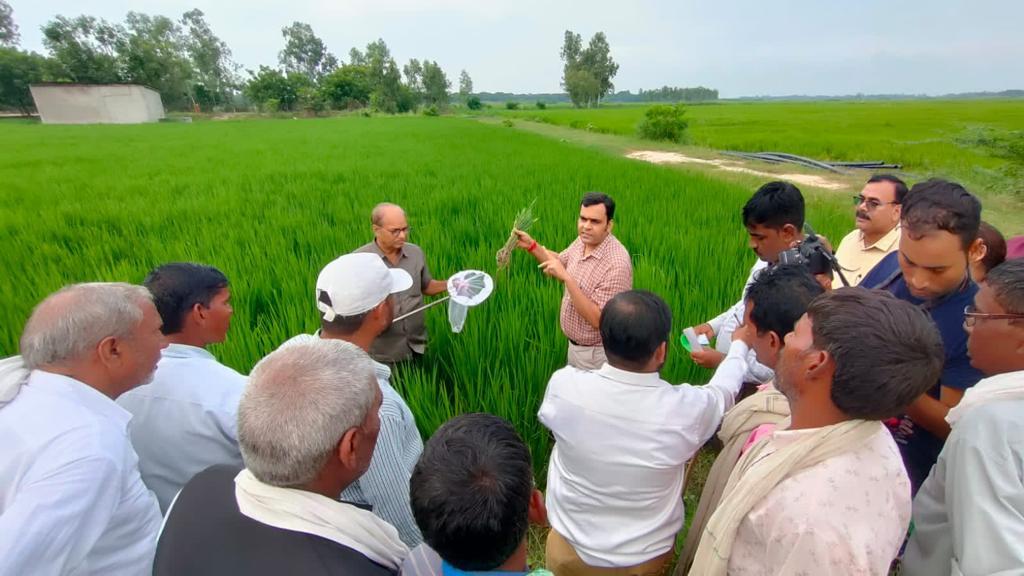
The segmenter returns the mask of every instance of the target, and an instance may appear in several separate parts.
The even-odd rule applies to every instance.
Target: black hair
[[[746,292],[745,300],[753,305],[750,315],[750,319],[760,336],[768,332],[774,332],[780,339],[793,330],[797,322],[806,312],[810,302],[825,291],[804,265],[781,265],[765,269],[756,276]]]
[[[213,298],[221,291],[230,285],[226,277],[220,270],[211,266],[192,263],[168,263],[155,268],[146,277],[142,284],[153,294],[153,300],[163,322],[161,332],[166,335],[178,333],[182,330],[185,318],[197,303],[208,308]]]
[[[908,193],[908,188],[906,184],[902,179],[890,174],[875,174],[867,182],[867,184],[884,182],[892,184],[894,186],[895,196],[894,201],[898,204],[903,204]]]
[[[323,318],[321,312],[321,331],[326,334],[344,336],[348,336],[358,331],[362,326],[366,319],[373,310],[373,309],[357,315],[349,316],[337,316],[332,320],[329,321]],[[321,291],[317,300],[331,308],[332,304],[329,294],[325,291]]]
[[[533,474],[529,450],[511,424],[497,416],[477,413],[457,416],[444,424],[427,441],[410,478],[410,501],[412,512],[426,543],[451,565],[463,571],[491,571],[504,563],[523,542],[527,532],[530,500],[533,492]]]
[[[830,393],[833,404],[851,419],[882,420],[899,415],[915,400],[938,382],[944,361],[943,342],[935,324],[920,307],[896,298],[888,292],[855,287],[838,289],[819,296],[809,305],[807,313],[811,321],[814,347],[830,354],[835,364]]]
[[[775,181],[762,185],[747,202],[744,207],[742,213],[744,226],[752,226],[759,225],[780,231],[786,224],[791,224],[799,231],[803,230],[805,218],[805,205],[803,196],[797,187],[787,182]]]
[[[651,292],[639,290],[630,290],[616,295],[607,303],[602,311],[599,325],[605,353],[611,363],[624,368],[635,369],[643,367],[653,356],[658,347],[668,340],[672,322],[672,314],[667,304],[657,295]]]
[[[993,292],[997,302],[1010,314],[1024,314],[1024,259],[1007,260],[990,270],[985,282]]]
[[[984,221],[980,222],[978,237],[981,238],[986,247],[986,251],[985,256],[981,259],[981,264],[987,273],[1006,260],[1007,250],[1007,244],[1005,239],[998,229]]]
[[[615,211],[615,203],[613,199],[606,194],[598,192],[586,192],[581,201],[581,206],[586,207],[592,206],[598,204],[603,204],[605,208],[607,218],[609,222],[613,220]]]
[[[938,230],[960,236],[962,248],[966,250],[977,238],[980,225],[981,203],[960,184],[940,179],[931,179],[914,185],[908,194],[902,210],[901,221],[903,228],[912,235],[919,235]]]

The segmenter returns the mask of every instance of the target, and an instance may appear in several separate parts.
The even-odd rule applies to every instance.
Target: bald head
[[[405,216],[404,210],[396,204],[384,202],[376,205],[371,212],[371,221],[374,226],[383,226],[386,221],[401,218],[404,220]]]
[[[144,287],[123,283],[87,283],[67,286],[43,300],[35,309],[26,324],[20,343],[20,350],[26,365],[30,369],[80,360],[96,349],[100,342],[109,337],[126,339],[130,337],[143,318],[145,307],[153,307],[151,294]]]

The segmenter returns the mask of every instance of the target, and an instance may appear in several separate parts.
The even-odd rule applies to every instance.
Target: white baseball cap
[[[323,319],[331,322],[338,316],[346,317],[358,315],[370,311],[386,299],[389,295],[407,290],[414,284],[411,276],[404,270],[397,268],[388,268],[379,255],[368,253],[345,254],[328,264],[321,270],[316,282],[317,307],[323,314]]]

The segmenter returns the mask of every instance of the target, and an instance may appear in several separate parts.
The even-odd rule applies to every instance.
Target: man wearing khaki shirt
[[[612,198],[603,193],[589,192],[583,196],[577,223],[578,238],[560,253],[548,250],[523,231],[515,231],[519,238],[518,246],[533,255],[541,264],[541,270],[565,284],[565,289],[560,314],[561,328],[569,340],[568,365],[585,370],[598,370],[606,361],[599,328],[601,310],[617,294],[632,289],[633,273],[629,253],[612,233],[615,204]]]
[[[894,175],[875,175],[868,181],[859,195],[854,197],[856,208],[856,229],[843,238],[835,254],[836,258],[843,270],[843,274],[851,286],[859,285],[861,281],[885,256],[898,248],[901,207],[908,191],[906,184]],[[833,288],[843,287],[842,281],[837,274],[833,282]]]
[[[414,284],[408,289],[395,295],[394,317],[399,317],[423,305],[423,297],[440,294],[447,291],[447,280],[437,280],[433,278],[426,264],[424,252],[420,247],[407,241],[410,229],[403,208],[394,204],[381,202],[373,210],[371,216],[375,240],[355,250],[354,253],[371,253],[379,255],[387,267],[404,269],[412,278]],[[425,354],[427,342],[427,333],[423,314],[416,314],[395,323],[377,338],[370,350],[370,355],[378,362],[392,364]]]

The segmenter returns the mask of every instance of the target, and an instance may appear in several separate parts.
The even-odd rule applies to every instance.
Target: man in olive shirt
[[[405,291],[395,294],[395,307],[394,314],[396,318],[423,305],[423,297],[440,294],[447,291],[447,280],[435,280],[427,267],[423,250],[419,246],[407,242],[410,229],[404,211],[400,206],[389,203],[380,203],[372,210],[371,217],[375,240],[355,250],[356,253],[372,253],[380,255],[387,267],[404,269],[413,279],[412,287]],[[391,364],[424,354],[427,341],[427,333],[423,314],[414,314],[408,318],[395,323],[377,338],[370,350],[371,356],[379,362]]]

